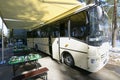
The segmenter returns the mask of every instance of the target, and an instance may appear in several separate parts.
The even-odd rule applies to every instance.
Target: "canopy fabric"
[[[65,16],[68,15],[76,10],[81,7],[82,4],[81,4],[79,0],[0,0],[0,15],[4,21],[6,25],[9,29],[33,29],[39,26],[49,23]]]

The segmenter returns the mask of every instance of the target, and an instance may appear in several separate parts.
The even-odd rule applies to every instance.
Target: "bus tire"
[[[72,56],[68,53],[64,55],[63,54],[64,62],[67,66],[73,67],[74,65],[74,60]]]

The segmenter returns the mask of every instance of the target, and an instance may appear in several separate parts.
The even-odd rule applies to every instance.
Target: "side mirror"
[[[97,6],[97,7],[98,19],[100,20],[102,18],[103,12],[101,7],[99,6]]]

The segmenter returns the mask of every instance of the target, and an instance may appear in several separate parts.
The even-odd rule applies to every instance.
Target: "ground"
[[[120,53],[110,52],[110,55],[109,64],[116,65],[118,65],[119,67],[120,63]]]
[[[110,58],[108,63],[105,67],[108,69],[117,73],[120,75],[120,53],[118,52],[110,52]]]
[[[43,58],[39,59],[38,62],[38,63],[42,65],[42,67],[47,67],[49,69],[48,74],[48,80],[120,80],[120,53],[118,52],[110,51],[110,58],[108,64],[103,67],[102,69],[97,72],[93,73],[88,72],[80,68],[75,67],[73,68],[67,66],[63,64],[59,63],[51,58],[50,56],[45,56],[44,54]],[[12,67],[12,65],[4,64],[5,65],[0,65],[0,80],[11,80],[13,76]],[[16,73],[19,74],[23,73],[30,69],[30,68],[34,68],[34,66],[27,65],[27,67],[22,68],[17,71]],[[5,60],[7,60],[12,56],[11,51],[10,49],[6,49],[5,54]],[[36,80],[42,80],[40,79],[33,79]],[[41,52],[40,55],[42,54]]]

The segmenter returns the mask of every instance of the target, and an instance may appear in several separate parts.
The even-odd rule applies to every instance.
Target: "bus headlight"
[[[91,63],[94,64],[98,62],[98,59],[91,59]]]
[[[88,38],[90,39],[88,40],[92,42],[93,41],[101,41],[102,39],[102,37],[100,35],[99,37],[92,38]]]
[[[96,59],[91,59],[91,63],[94,64],[96,61]]]

